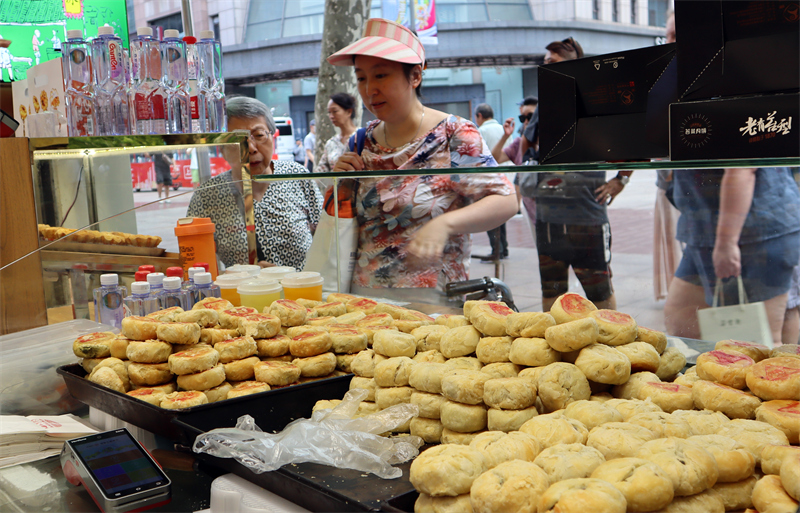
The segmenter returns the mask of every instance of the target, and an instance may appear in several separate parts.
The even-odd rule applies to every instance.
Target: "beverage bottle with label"
[[[169,29],[164,32],[165,36],[161,44],[162,70],[161,83],[165,93],[166,119],[167,133],[173,134],[178,133],[191,133],[191,115],[189,93],[189,74],[188,69],[186,43],[178,37],[178,30]]]
[[[205,272],[199,272],[195,274],[195,296],[197,302],[207,297],[221,298],[221,294],[219,286],[213,283],[211,273]]]
[[[107,26],[98,27],[98,37],[91,42],[91,53],[94,71],[94,86],[97,117],[97,128],[96,132],[98,136],[128,135],[130,131],[129,122],[128,89],[125,58],[121,39],[113,34],[113,27]]]
[[[121,322],[125,315],[123,302],[127,294],[127,290],[125,286],[119,286],[118,274],[101,274],[101,287],[94,289],[93,292],[95,315],[96,322],[109,325],[117,328],[121,328]]]
[[[200,69],[199,59],[196,46],[197,38],[191,36],[187,36],[182,39],[186,44],[187,49],[186,53],[188,73],[188,91],[190,100],[191,122],[191,133],[201,133],[201,127],[200,125],[198,96],[199,92],[198,85],[198,76]]]
[[[131,134],[135,135],[166,134],[163,91],[161,84],[161,59],[160,42],[152,37],[152,27],[141,27],[137,29],[137,36],[130,40],[131,84],[129,95]]]
[[[93,74],[90,43],[83,39],[82,30],[69,30],[67,34],[68,38],[62,45],[62,65],[65,93],[65,103],[68,125],[68,133],[70,137],[95,135],[96,125],[96,119],[95,96],[93,86]]]
[[[163,292],[161,297],[162,305],[164,309],[175,307],[179,307],[187,311],[189,307],[188,293],[181,288],[181,279],[177,277],[168,277],[163,279]]]
[[[150,295],[158,300],[159,304],[159,308],[163,308],[162,296],[163,292],[163,287],[164,273],[156,272],[152,272],[147,275],[146,279],[150,287]]]
[[[201,39],[196,45],[200,66],[200,70],[198,75],[199,101],[200,110],[199,115],[202,132],[227,132],[227,126],[225,102],[225,89],[222,68],[222,51],[220,42],[214,39],[214,31],[206,30],[200,33]]]
[[[125,310],[125,316],[145,316],[159,310],[160,306],[158,300],[150,295],[150,285],[145,281],[137,281],[131,284],[131,296],[126,297],[123,301]]]

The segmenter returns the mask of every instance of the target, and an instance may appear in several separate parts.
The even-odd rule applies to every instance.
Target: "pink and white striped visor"
[[[389,20],[378,18],[368,19],[363,38],[332,54],[327,60],[333,66],[352,66],[354,56],[363,55],[377,57],[392,61],[410,64],[425,64],[425,50],[417,37],[407,28]]]

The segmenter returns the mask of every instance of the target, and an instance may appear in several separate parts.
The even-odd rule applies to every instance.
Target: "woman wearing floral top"
[[[325,142],[325,149],[319,163],[317,172],[321,173],[330,172],[340,156],[347,151],[347,144],[349,139],[355,132],[357,128],[354,122],[355,114],[356,100],[352,95],[345,93],[334,93],[330,98],[327,108],[328,116],[333,125],[338,129],[338,133]]]
[[[470,248],[470,233],[487,231],[502,224],[516,213],[517,209],[513,186],[502,174],[465,174],[461,175],[398,176],[360,179],[356,200],[359,228],[358,261],[353,274],[352,291],[362,294],[373,288],[432,289],[449,282],[468,279]],[[337,161],[334,171],[391,170],[492,166],[496,163],[474,124],[467,120],[422,106],[419,98],[424,62],[424,49],[414,34],[404,27],[384,19],[370,19],[367,24],[364,38],[327,58],[332,65],[355,65],[359,93],[366,107],[378,118],[368,124],[362,153],[347,152]]]

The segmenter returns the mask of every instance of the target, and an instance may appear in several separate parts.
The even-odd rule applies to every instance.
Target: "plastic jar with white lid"
[[[269,267],[261,269],[260,276],[261,279],[277,280],[280,282],[284,278],[293,274],[297,274],[297,270],[293,267],[287,266],[276,266],[274,267]],[[281,299],[285,298],[284,297],[284,293],[281,289]]]
[[[280,281],[284,291],[285,299],[296,300],[300,298],[313,300],[322,301],[322,287],[324,280],[320,273],[314,272],[298,272],[284,278]]]
[[[252,279],[252,276],[246,273],[233,273],[229,274],[227,273],[219,275],[214,283],[220,288],[220,293],[222,298],[226,299],[236,307],[241,306],[241,300],[237,290],[239,284],[244,281]]]
[[[260,312],[264,312],[271,305],[273,301],[280,299],[282,288],[281,284],[277,280],[257,279],[243,281],[239,284],[237,289],[241,302],[241,306],[248,306],[256,309]]]
[[[257,279],[262,268],[258,265],[235,264],[225,269],[225,274],[245,273]]]

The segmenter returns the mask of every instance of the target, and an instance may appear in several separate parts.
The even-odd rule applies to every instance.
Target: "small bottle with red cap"
[[[146,282],[146,279],[147,275],[152,271],[143,270],[139,270],[134,273],[135,280],[133,281],[138,282]]]

